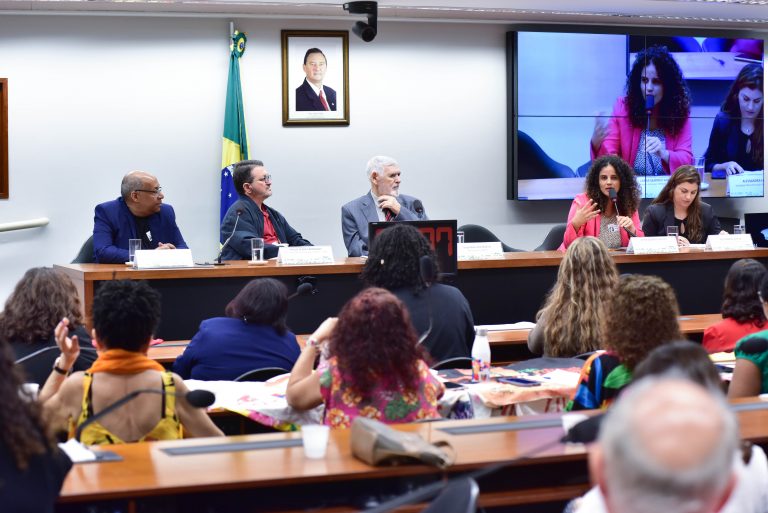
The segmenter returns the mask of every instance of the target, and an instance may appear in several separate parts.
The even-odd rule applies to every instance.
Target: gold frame
[[[349,105],[349,72],[348,65],[349,43],[349,31],[293,30],[281,30],[282,50],[282,126],[349,126],[350,122]],[[341,60],[338,53],[328,53],[328,61],[333,62],[342,62],[342,101],[337,103],[338,116],[330,117],[323,111],[318,112],[310,111],[299,111],[291,110],[291,106],[295,106],[295,101],[291,103],[289,95],[295,92],[288,80],[293,77],[294,87],[296,70],[300,68],[301,63],[290,62],[289,48],[292,38],[327,38],[340,40],[341,46]]]
[[[9,199],[9,171],[8,148],[8,78],[0,78],[0,199]]]

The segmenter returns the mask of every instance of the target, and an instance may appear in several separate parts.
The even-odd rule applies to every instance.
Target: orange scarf
[[[89,369],[89,373],[106,372],[117,374],[136,374],[148,370],[156,370],[162,372],[165,370],[162,365],[141,353],[119,349],[111,349],[101,353]]]

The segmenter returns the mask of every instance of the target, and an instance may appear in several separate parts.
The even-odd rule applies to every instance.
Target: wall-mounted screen
[[[634,169],[643,198],[655,198],[677,166],[694,164],[702,176],[702,197],[762,197],[765,161],[763,90],[764,40],[757,38],[735,38],[696,36],[517,31],[508,33],[510,97],[509,198],[522,200],[571,199],[581,191],[592,160],[597,156],[611,153],[620,155]]]

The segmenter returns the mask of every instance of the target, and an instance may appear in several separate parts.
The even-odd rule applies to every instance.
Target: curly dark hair
[[[374,240],[367,260],[361,274],[361,279],[369,286],[381,287],[390,290],[409,287],[417,291],[426,286],[420,274],[420,258],[427,255],[432,261],[432,268],[437,272],[438,265],[434,252],[426,238],[414,227],[406,224],[396,223],[379,233]],[[436,273],[432,281],[437,277]]]
[[[383,379],[392,380],[401,391],[416,391],[419,385],[418,360],[426,360],[427,356],[423,348],[417,344],[417,338],[406,307],[395,295],[381,288],[368,288],[359,293],[342,308],[329,347],[329,355],[337,357],[339,370],[345,378],[350,379],[345,384],[367,399],[374,393],[378,393]]]
[[[286,320],[288,305],[288,296],[287,289],[284,284],[272,278],[259,278],[249,282],[226,307],[225,312],[227,317],[242,319],[245,323],[264,325],[273,327],[278,334],[283,335],[287,332]]]
[[[3,446],[7,448],[14,460],[17,469],[23,471],[28,468],[29,461],[33,456],[42,454],[54,448],[54,443],[44,423],[40,404],[32,399],[21,395],[20,388],[24,382],[20,367],[15,365],[12,351],[9,343],[0,339],[0,396],[3,402],[3,406],[0,410],[0,439]]]
[[[761,303],[758,297],[758,289],[766,273],[766,269],[764,265],[753,259],[741,259],[732,264],[726,277],[723,297],[722,312],[723,318],[732,318],[739,323],[754,323],[761,327],[765,322],[766,318]]]
[[[742,116],[738,97],[741,90],[745,88],[750,89],[757,90],[764,94],[764,71],[762,65],[755,63],[744,65],[732,84],[721,107],[721,111],[729,114],[732,120],[739,120]],[[750,137],[752,142],[751,157],[755,162],[763,162],[763,152],[764,128],[763,124],[764,112],[764,105],[763,103],[754,124],[754,131]]]
[[[617,202],[619,210],[623,216],[631,216],[638,209],[640,202],[640,190],[636,180],[636,176],[630,165],[617,155],[604,155],[593,160],[585,181],[585,191],[588,197],[597,204],[601,212],[605,212],[610,200],[600,191],[599,180],[599,174],[605,167],[610,165],[615,169],[620,181],[620,187],[617,193]]]
[[[65,316],[70,320],[70,331],[83,324],[80,300],[74,284],[68,276],[51,268],[37,267],[28,270],[17,284],[13,291],[6,301],[4,310],[0,314],[0,338],[8,342],[31,342],[50,338],[57,323]]]
[[[655,348],[665,343],[683,338],[679,328],[679,308],[675,294],[671,286],[659,277],[643,275],[621,275],[617,291],[612,301],[607,305],[605,319],[606,347],[616,352],[624,365],[631,371]]]
[[[701,211],[701,177],[697,169],[691,165],[684,165],[677,168],[670,177],[665,185],[651,204],[662,204],[673,203],[674,199],[674,192],[677,187],[683,183],[692,184],[698,186],[698,192],[694,200],[688,208],[685,226],[686,230],[685,237],[692,241],[698,241],[704,238],[705,233]]]
[[[637,128],[644,128],[647,123],[647,115],[645,107],[645,95],[641,86],[641,79],[643,71],[648,65],[653,64],[663,86],[663,97],[658,106],[658,113],[656,120],[659,128],[666,130],[676,137],[679,133],[690,115],[691,95],[681,69],[665,46],[651,46],[642,51],[638,52],[627,79],[625,88],[626,94],[625,101],[628,107],[630,119],[633,126]]]
[[[98,340],[109,349],[121,349],[137,352],[150,340],[158,326],[160,319],[161,304],[159,292],[152,288],[144,281],[123,280],[105,282],[98,288],[93,301],[93,324]]]

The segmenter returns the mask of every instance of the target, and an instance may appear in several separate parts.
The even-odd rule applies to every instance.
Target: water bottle
[[[484,382],[490,380],[490,371],[491,353],[487,333],[487,329],[483,328],[477,328],[475,337],[471,352],[472,360],[472,378],[473,382]]]

